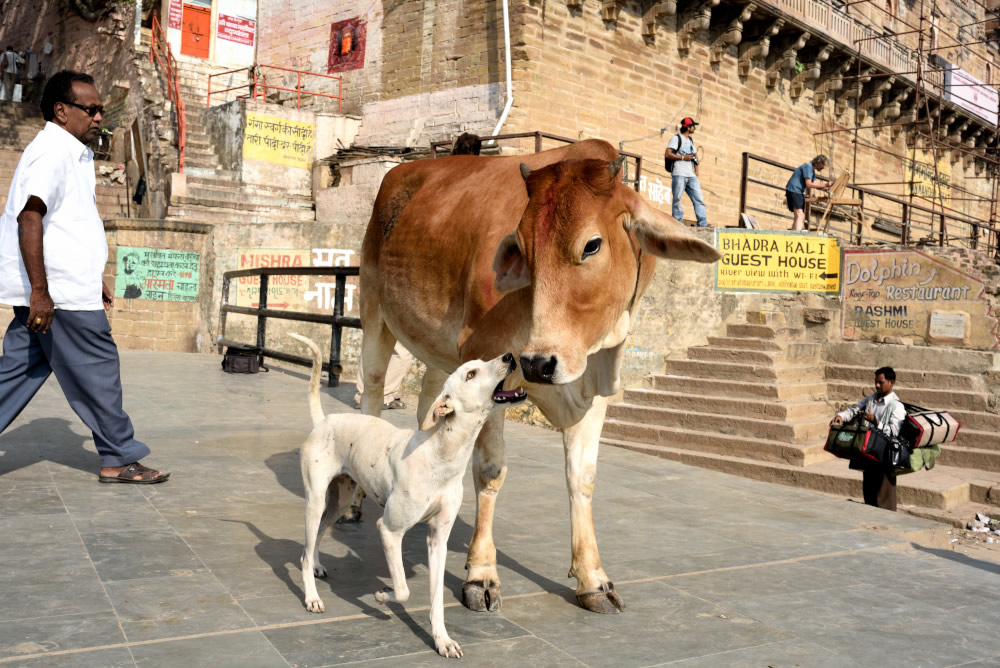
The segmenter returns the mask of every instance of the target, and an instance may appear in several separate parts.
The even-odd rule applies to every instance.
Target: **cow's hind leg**
[[[599,438],[607,407],[607,398],[595,396],[592,406],[578,423],[564,430],[563,435],[566,463],[566,475],[571,507],[571,534],[572,562],[568,576],[577,578],[578,582],[576,593],[579,605],[588,610],[601,613],[617,613],[625,610],[625,605],[602,567],[595,534],[592,499],[595,486]]]
[[[475,532],[468,551],[467,568],[467,578],[463,586],[463,605],[474,611],[497,611],[501,606],[501,586],[496,564],[497,560],[493,536],[493,519],[496,500],[506,475],[503,429],[504,411],[498,410],[492,412],[478,436],[473,455],[473,473],[477,499],[477,510]]]

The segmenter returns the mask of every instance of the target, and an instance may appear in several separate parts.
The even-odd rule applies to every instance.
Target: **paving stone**
[[[68,615],[5,621],[0,629],[0,659],[41,653],[100,646],[120,643],[125,640],[118,619],[112,611]]]
[[[178,666],[211,666],[215,668],[244,668],[250,666],[257,668],[287,668],[287,663],[277,651],[260,632],[252,632],[234,633],[202,638],[188,638],[140,645],[132,647],[132,653],[135,658],[135,665],[142,668],[174,668]]]

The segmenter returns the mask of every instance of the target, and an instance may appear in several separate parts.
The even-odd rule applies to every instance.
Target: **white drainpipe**
[[[508,0],[503,0],[502,6],[503,8],[504,32],[505,54],[506,88],[506,103],[495,128],[491,136],[498,135],[512,106],[513,100],[513,91],[511,77],[510,31],[509,26]]]

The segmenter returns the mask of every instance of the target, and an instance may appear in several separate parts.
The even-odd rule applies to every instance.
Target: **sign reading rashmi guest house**
[[[846,250],[844,256],[842,336],[847,339],[878,339],[885,336],[920,338],[929,343],[944,344],[983,349],[997,348],[997,319],[990,316],[988,303],[982,298],[984,287],[982,282],[943,261],[913,250]]]
[[[716,265],[716,290],[726,292],[800,293],[805,292],[835,295],[840,292],[841,252],[838,238],[805,233],[746,230],[733,231],[716,229],[716,247],[724,256]]]

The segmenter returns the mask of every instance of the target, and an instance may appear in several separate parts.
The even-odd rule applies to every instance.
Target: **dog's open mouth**
[[[503,390],[503,380],[495,388],[492,399],[496,403],[505,403],[516,404],[526,399],[526,394],[522,387],[511,390]]]

